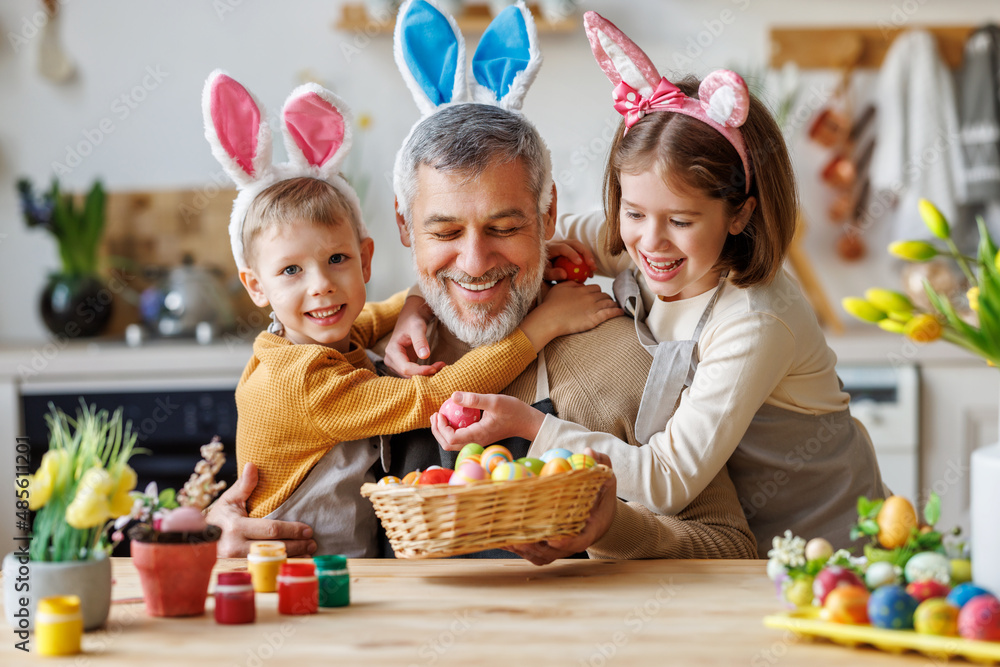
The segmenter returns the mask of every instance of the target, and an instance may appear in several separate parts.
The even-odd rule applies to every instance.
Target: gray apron
[[[823,536],[836,547],[854,546],[849,538],[850,527],[857,521],[856,503],[858,496],[884,497],[885,492],[872,444],[864,428],[851,417],[849,410],[819,415],[806,415],[765,404],[760,407],[726,466],[757,542],[759,556],[765,558],[774,538],[788,529],[806,539]],[[636,440],[646,444],[654,434],[664,431],[679,402],[684,389],[691,385],[698,365],[698,340],[726,283],[725,274],[706,307],[690,340],[656,342],[645,321],[647,313],[635,277],[630,269],[617,275],[612,290],[625,311],[634,317],[639,342],[654,356],[635,424]]]

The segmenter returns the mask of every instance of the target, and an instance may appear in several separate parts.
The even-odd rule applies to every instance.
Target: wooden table
[[[781,609],[761,561],[625,561],[565,560],[540,568],[519,560],[350,560],[352,606],[303,617],[277,615],[277,594],[257,594],[257,623],[229,627],[215,623],[211,598],[203,617],[175,619],[151,618],[144,613],[138,576],[129,559],[113,559],[114,603],[106,629],[84,635],[85,655],[72,659],[45,659],[15,650],[10,630],[0,648],[0,665],[84,665],[258,667],[273,665],[417,665],[502,665],[506,667],[565,665],[592,667],[650,665],[715,665],[760,667],[810,665],[929,665],[933,661],[916,654],[894,656],[871,649],[851,649],[824,642],[808,642],[762,626],[762,617]],[[245,568],[244,560],[219,560],[216,571]]]

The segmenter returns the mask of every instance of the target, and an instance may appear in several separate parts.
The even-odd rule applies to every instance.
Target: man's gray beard
[[[445,326],[460,340],[474,348],[492,344],[501,341],[514,331],[534,306],[541,287],[542,272],[547,259],[544,251],[539,254],[539,262],[520,284],[516,280],[519,270],[514,266],[492,269],[479,278],[473,278],[455,269],[445,269],[437,272],[434,279],[426,277],[419,269],[414,258],[414,267],[423,297],[441,323]],[[501,313],[491,317],[485,309],[477,308],[475,304],[467,304],[468,319],[463,319],[448,292],[447,283],[452,280],[473,283],[489,282],[499,278],[510,278],[510,294],[506,305]]]

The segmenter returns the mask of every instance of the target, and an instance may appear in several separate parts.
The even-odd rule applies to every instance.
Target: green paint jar
[[[321,555],[313,557],[319,582],[319,607],[341,607],[350,605],[350,581],[347,566],[347,557],[342,555]]]

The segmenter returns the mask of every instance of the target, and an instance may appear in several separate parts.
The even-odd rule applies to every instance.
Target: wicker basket
[[[612,473],[608,467],[598,466],[545,477],[535,477],[522,480],[454,486],[444,484],[424,486],[399,485],[383,486],[369,483],[362,485],[361,494],[370,499],[398,558],[427,558],[459,555],[516,544],[529,543],[577,534],[583,529],[599,490]]]

